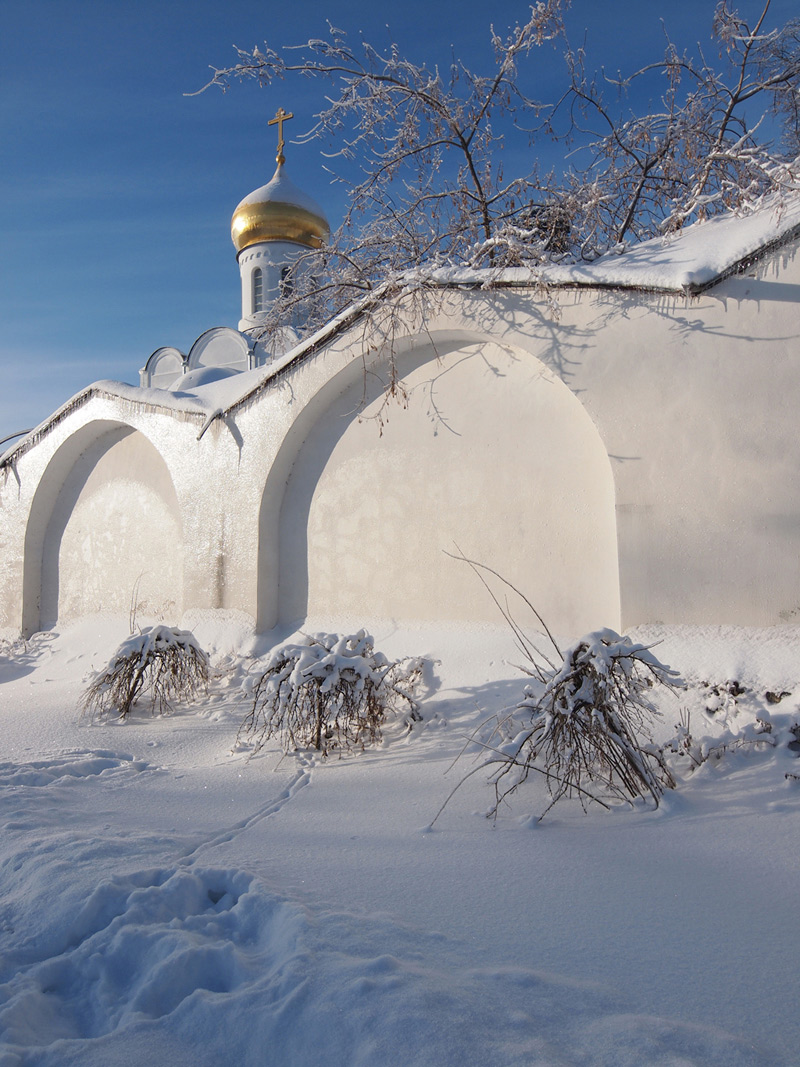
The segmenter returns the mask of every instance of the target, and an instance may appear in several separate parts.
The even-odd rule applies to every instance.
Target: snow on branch
[[[337,750],[361,749],[380,740],[384,724],[391,714],[404,714],[408,726],[421,719],[415,693],[423,671],[423,662],[418,659],[391,661],[374,649],[373,637],[363,630],[351,635],[319,633],[276,647],[249,680],[247,690],[253,705],[239,730],[239,739],[252,742],[254,755],[275,735],[279,738],[284,751],[311,748],[324,754]]]
[[[407,276],[413,270],[530,268],[591,262],[610,250],[621,252],[648,239],[670,235],[696,221],[750,210],[769,196],[800,194],[800,19],[779,27],[768,26],[769,2],[752,25],[725,1],[717,6],[712,26],[719,52],[712,62],[701,49],[683,50],[666,35],[663,52],[638,69],[612,77],[592,70],[586,48],[569,47],[562,0],[543,0],[529,8],[528,18],[505,31],[489,30],[494,61],[487,71],[473,70],[455,56],[432,67],[404,55],[395,44],[381,50],[330,25],[327,34],[299,44],[238,50],[233,66],[212,69],[210,85],[225,89],[239,79],[266,86],[300,77],[320,82],[320,109],[300,140],[319,142],[332,180],[346,186],[349,205],[342,223],[325,247],[308,253],[294,289],[276,302],[263,341],[299,318],[311,334],[388,278]],[[535,99],[531,90],[538,48],[562,48],[565,59],[563,91],[548,101]],[[536,165],[537,144],[564,146],[564,167],[543,175]],[[531,161],[517,173],[505,174],[510,159]]]
[[[106,667],[91,678],[82,700],[83,711],[91,718],[104,718],[116,711],[121,720],[128,717],[136,703],[148,696],[153,714],[167,714],[177,701],[191,701],[208,684],[208,658],[192,633],[163,625],[155,625],[127,638],[119,646]]]

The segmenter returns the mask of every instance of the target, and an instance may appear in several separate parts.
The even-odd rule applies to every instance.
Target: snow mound
[[[102,617],[1,649],[11,673],[0,685],[0,1067],[124,1067],[142,1063],[180,1067],[384,1067],[786,1067],[797,1062],[797,831],[800,824],[800,763],[792,729],[800,719],[800,628],[646,627],[631,634],[636,643],[663,639],[653,652],[688,678],[688,688],[658,698],[664,741],[675,735],[681,782],[654,812],[622,807],[585,815],[566,804],[533,832],[530,816],[547,802],[544,782],[530,781],[490,823],[483,817],[492,795],[482,774],[471,774],[431,833],[423,833],[461,772],[452,763],[481,726],[519,703],[526,682],[506,627],[441,624],[402,628],[387,620],[374,630],[386,655],[425,654],[437,660],[437,686],[424,696],[424,720],[411,734],[349,760],[284,755],[276,744],[254,760],[231,750],[244,709],[238,690],[256,655],[289,635],[252,636],[243,617],[218,626],[210,694],[189,714],[88,726],[77,713],[87,668],[109,656],[129,625]],[[726,749],[696,766],[681,745],[691,748]],[[316,628],[347,629],[338,621],[314,620]]]
[[[386,919],[310,910],[278,895],[247,873],[236,869],[183,869],[179,867],[138,871],[99,883],[68,929],[63,950],[7,977],[0,1017],[8,1064],[99,1064],[114,1048],[115,1063],[130,1038],[131,1047],[153,1032],[153,1023],[169,1017],[171,1034],[181,1048],[192,1048],[201,1063],[257,1065],[267,1048],[271,1062],[357,1067],[394,1062],[400,1049],[404,1064],[604,1065],[741,1067],[765,1064],[746,1045],[716,1030],[614,1011],[614,999],[596,985],[511,966],[465,966],[461,946],[439,935],[424,935]]]
[[[137,773],[147,769],[148,763],[136,759],[131,755],[105,750],[85,750],[19,764],[12,762],[0,762],[0,788],[8,786],[44,787],[71,779],[84,779],[120,771]]]
[[[635,628],[630,634],[636,640],[653,647],[656,655],[676,669],[687,682],[718,682],[736,680],[753,689],[793,689],[800,684],[800,627],[788,624],[767,629],[720,625],[697,625],[667,626],[654,624]]]

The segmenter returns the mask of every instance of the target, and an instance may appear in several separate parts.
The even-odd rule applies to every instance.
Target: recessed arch
[[[138,604],[141,616],[165,617],[177,621],[182,610],[183,568],[183,544],[180,511],[173,483],[164,460],[146,436],[127,424],[98,419],[77,430],[53,455],[38,485],[26,530],[23,587],[23,630],[28,634],[66,620],[98,612],[128,612],[133,601]]]
[[[602,625],[619,626],[619,586],[613,477],[607,453],[591,418],[567,386],[530,353],[464,334],[412,340],[394,358],[408,401],[385,407],[385,373],[365,376],[363,364],[352,363],[335,375],[308,401],[288,432],[265,489],[260,517],[258,607],[260,628],[321,615],[368,619],[485,621],[497,618],[497,609],[466,567],[445,555],[457,545],[470,556],[493,567],[524,591],[558,631],[567,634]]]

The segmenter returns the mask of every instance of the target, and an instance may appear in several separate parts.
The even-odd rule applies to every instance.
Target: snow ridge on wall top
[[[98,382],[79,393],[32,432],[0,454],[0,467],[5,467],[32,446],[62,418],[96,395],[115,398],[192,418],[199,416],[202,422],[201,437],[211,421],[254,399],[272,380],[281,376],[291,365],[308,357],[381,303],[422,287],[556,287],[612,288],[692,294],[704,290],[760,256],[800,234],[800,194],[769,197],[747,214],[730,214],[694,224],[678,234],[649,241],[605,255],[590,263],[546,264],[534,267],[494,268],[445,267],[427,271],[423,268],[387,280],[362,299],[344,310],[322,328],[267,365],[190,391],[176,393],[161,389],[147,389],[109,381]]]
[[[653,239],[608,253],[592,262],[568,264],[551,263],[536,267],[493,269],[445,268],[434,272],[428,277],[440,284],[524,285],[536,283],[557,286],[613,287],[663,291],[692,292],[705,288],[732,272],[742,263],[766,251],[775,244],[790,239],[800,227],[800,195],[769,198],[748,214],[729,214],[693,224],[677,234]]]

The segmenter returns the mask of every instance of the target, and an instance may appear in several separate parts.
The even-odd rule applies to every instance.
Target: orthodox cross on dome
[[[294,118],[293,113],[286,113],[281,106],[276,113],[275,117],[267,121],[269,126],[278,123],[278,133],[279,137],[277,151],[276,161],[279,165],[285,162],[283,151],[285,144],[283,136],[283,123],[288,120]]]

